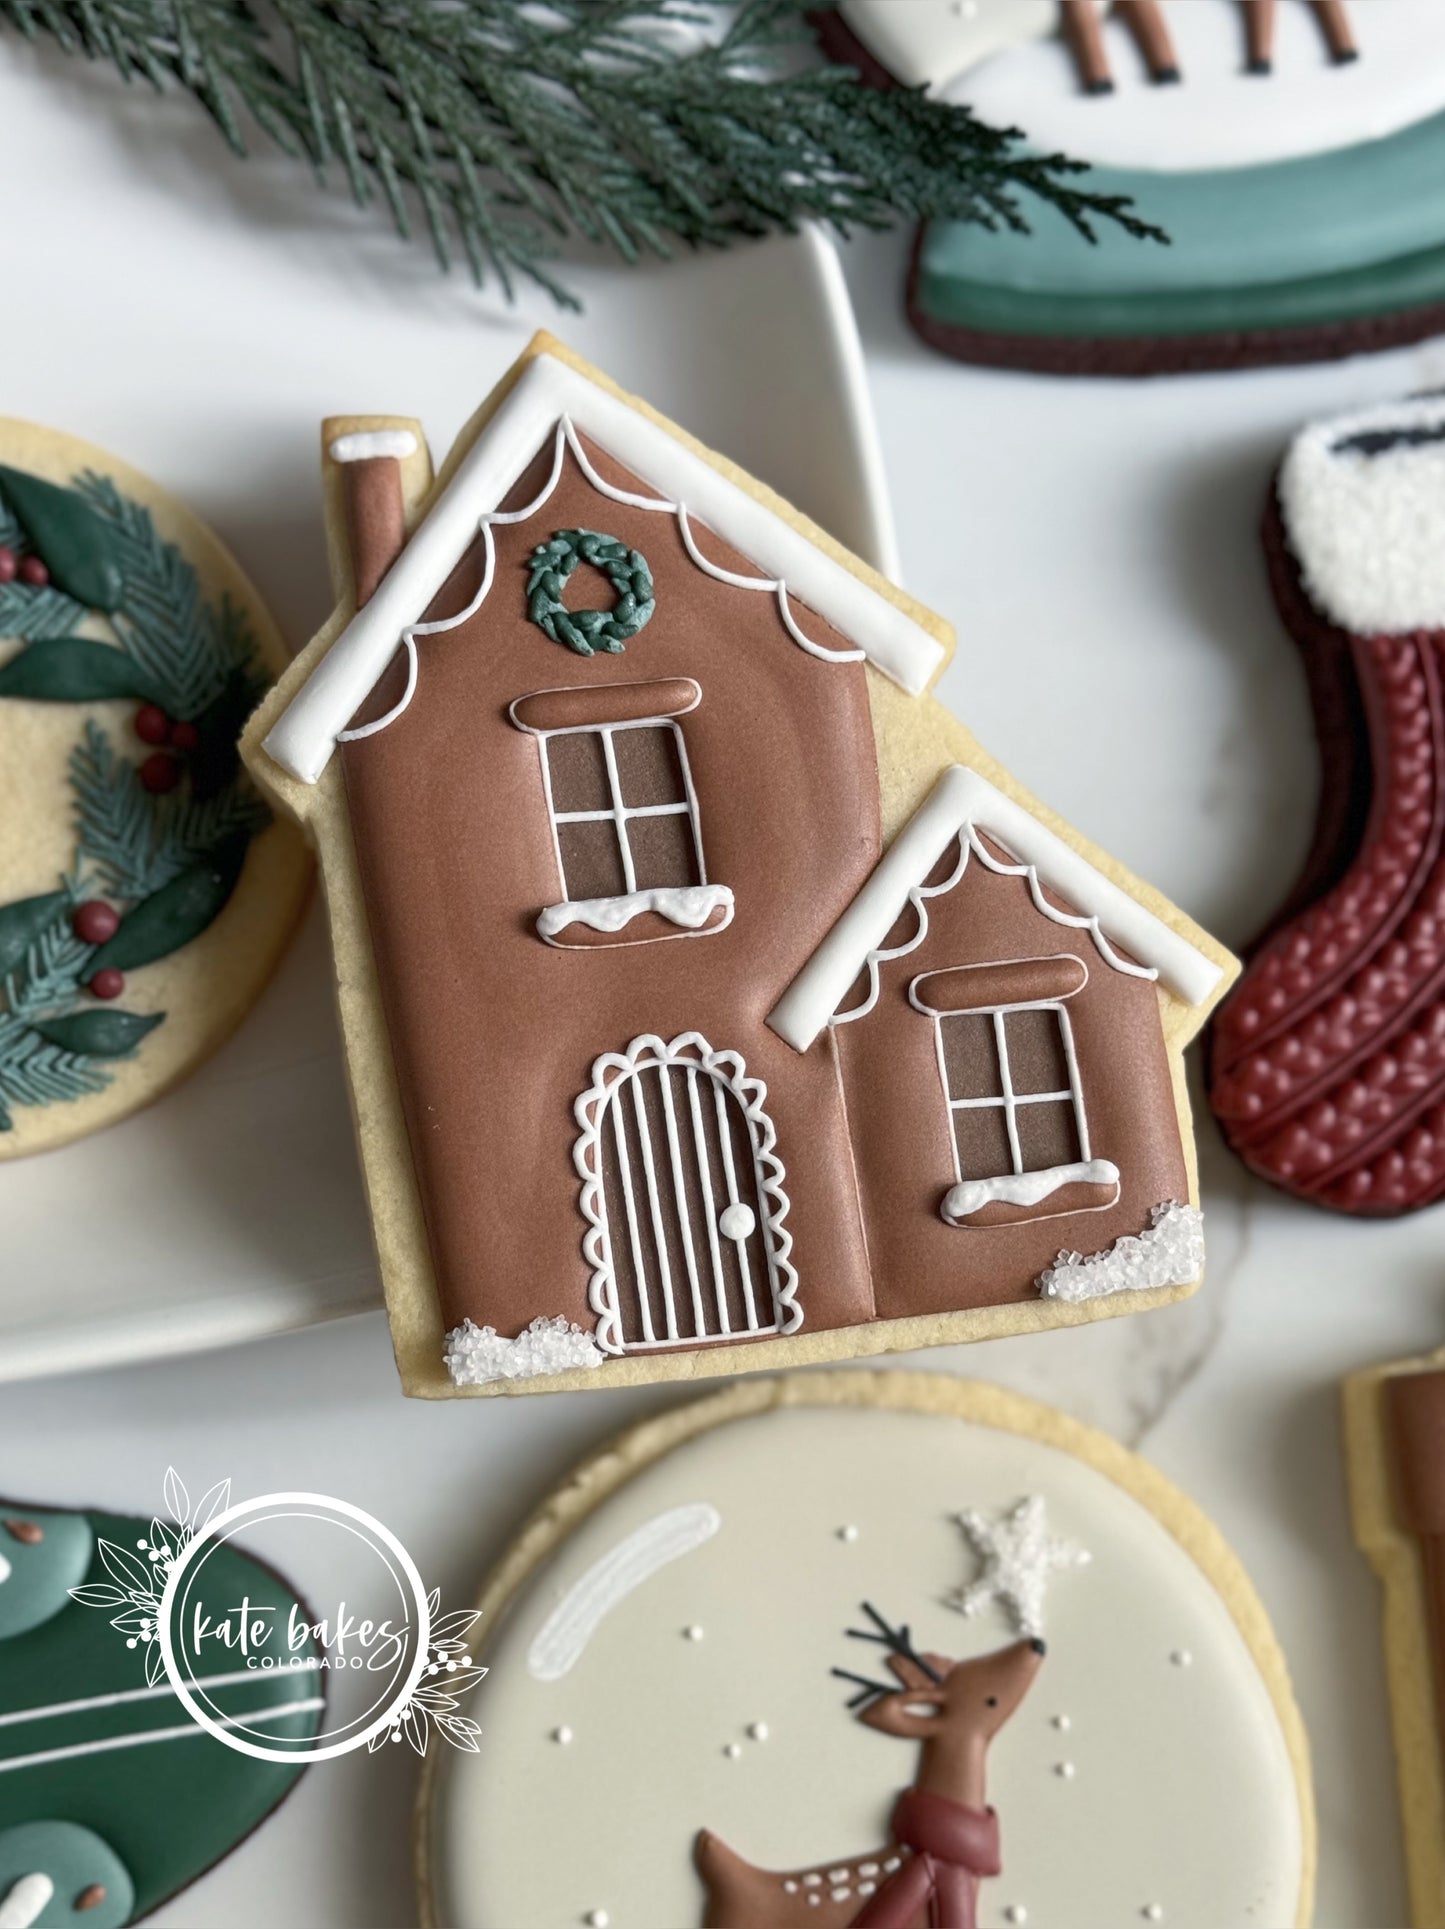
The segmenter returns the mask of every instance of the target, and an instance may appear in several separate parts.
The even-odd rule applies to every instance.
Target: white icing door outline
[[[595,1343],[610,1355],[795,1332],[803,1322],[785,1219],[789,1205],[763,1082],[747,1076],[744,1061],[735,1051],[716,1051],[695,1031],[666,1042],[654,1034],[639,1036],[621,1053],[604,1053],[593,1063],[593,1083],[573,1107],[580,1130],[573,1161],[582,1182],[581,1208],[588,1225],[582,1248],[593,1273],[588,1299],[598,1318]],[[604,1155],[612,1150],[626,1215],[617,1235],[626,1239],[635,1303],[623,1309],[608,1208]],[[735,1157],[733,1121],[745,1125],[752,1168]],[[743,1316],[729,1300],[728,1246],[733,1253]],[[709,1124],[715,1125],[717,1156],[709,1149]],[[670,1207],[677,1238],[666,1238]],[[627,1323],[635,1323],[639,1337],[623,1337]],[[701,1210],[689,1203],[695,1190]]]

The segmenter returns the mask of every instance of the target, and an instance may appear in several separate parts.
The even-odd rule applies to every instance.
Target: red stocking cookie
[[[1266,522],[1265,544],[1276,602],[1307,663],[1326,773],[1314,849],[1283,917],[1266,936],[1213,1029],[1211,1103],[1232,1146],[1258,1175],[1320,1205],[1366,1215],[1396,1214],[1428,1205],[1445,1193],[1445,823],[1445,656],[1445,399],[1423,398],[1312,426],[1297,438],[1285,458]]]

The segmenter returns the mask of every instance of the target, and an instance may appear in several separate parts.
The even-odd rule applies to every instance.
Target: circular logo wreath
[[[586,657],[598,652],[622,653],[626,641],[648,623],[655,609],[654,582],[646,558],[614,537],[586,529],[558,530],[548,542],[538,545],[532,552],[527,588],[529,617],[553,640]],[[611,609],[568,609],[562,600],[566,584],[579,562],[586,562],[605,574],[618,597]]]

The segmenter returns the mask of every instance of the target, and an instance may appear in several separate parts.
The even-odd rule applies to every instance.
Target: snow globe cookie
[[[0,420],[0,1160],[55,1147],[123,1118],[184,1076],[234,1029],[264,987],[296,923],[308,888],[309,861],[294,828],[276,822],[239,763],[236,740],[249,711],[288,658],[269,612],[232,557],[195,517],[130,467],[76,439],[13,420]]]
[[[423,1921],[453,1929],[585,1924],[597,1929],[784,1929],[784,1925],[916,1925],[1165,1923],[1176,1929],[1302,1924],[1310,1919],[1315,1832],[1306,1741],[1283,1661],[1257,1595],[1215,1528],[1155,1470],[1105,1436],[1011,1392],[940,1376],[846,1372],[754,1381],[640,1424],[576,1472],[523,1530],[486,1586],[479,1752],[428,1757],[417,1822]]]

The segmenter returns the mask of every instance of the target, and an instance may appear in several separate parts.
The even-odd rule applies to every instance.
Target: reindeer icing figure
[[[997,1815],[985,1800],[988,1746],[1024,1698],[1042,1663],[1046,1647],[1041,1639],[1023,1639],[991,1654],[964,1661],[914,1651],[908,1626],[892,1627],[871,1605],[862,1604],[873,1628],[848,1631],[851,1637],[883,1646],[892,1684],[838,1669],[832,1671],[858,1689],[848,1704],[870,1728],[920,1744],[916,1775],[894,1805],[888,1847],[808,1868],[781,1872],[756,1869],[705,1829],[695,1841],[695,1862],[707,1890],[704,1929],[845,1929],[977,1929],[978,1882],[1002,1871]]]
[[[849,28],[890,75],[908,85],[942,86],[989,58],[1015,46],[1059,32],[1067,44],[1081,86],[1088,94],[1109,94],[1115,87],[1100,23],[1111,11],[1135,42],[1152,84],[1179,82],[1182,72],[1161,0],[842,0],[839,12]],[[1237,0],[1244,26],[1242,52],[1247,73],[1265,76],[1272,71],[1276,0]],[[1335,65],[1354,61],[1358,52],[1344,0],[1307,0]]]

